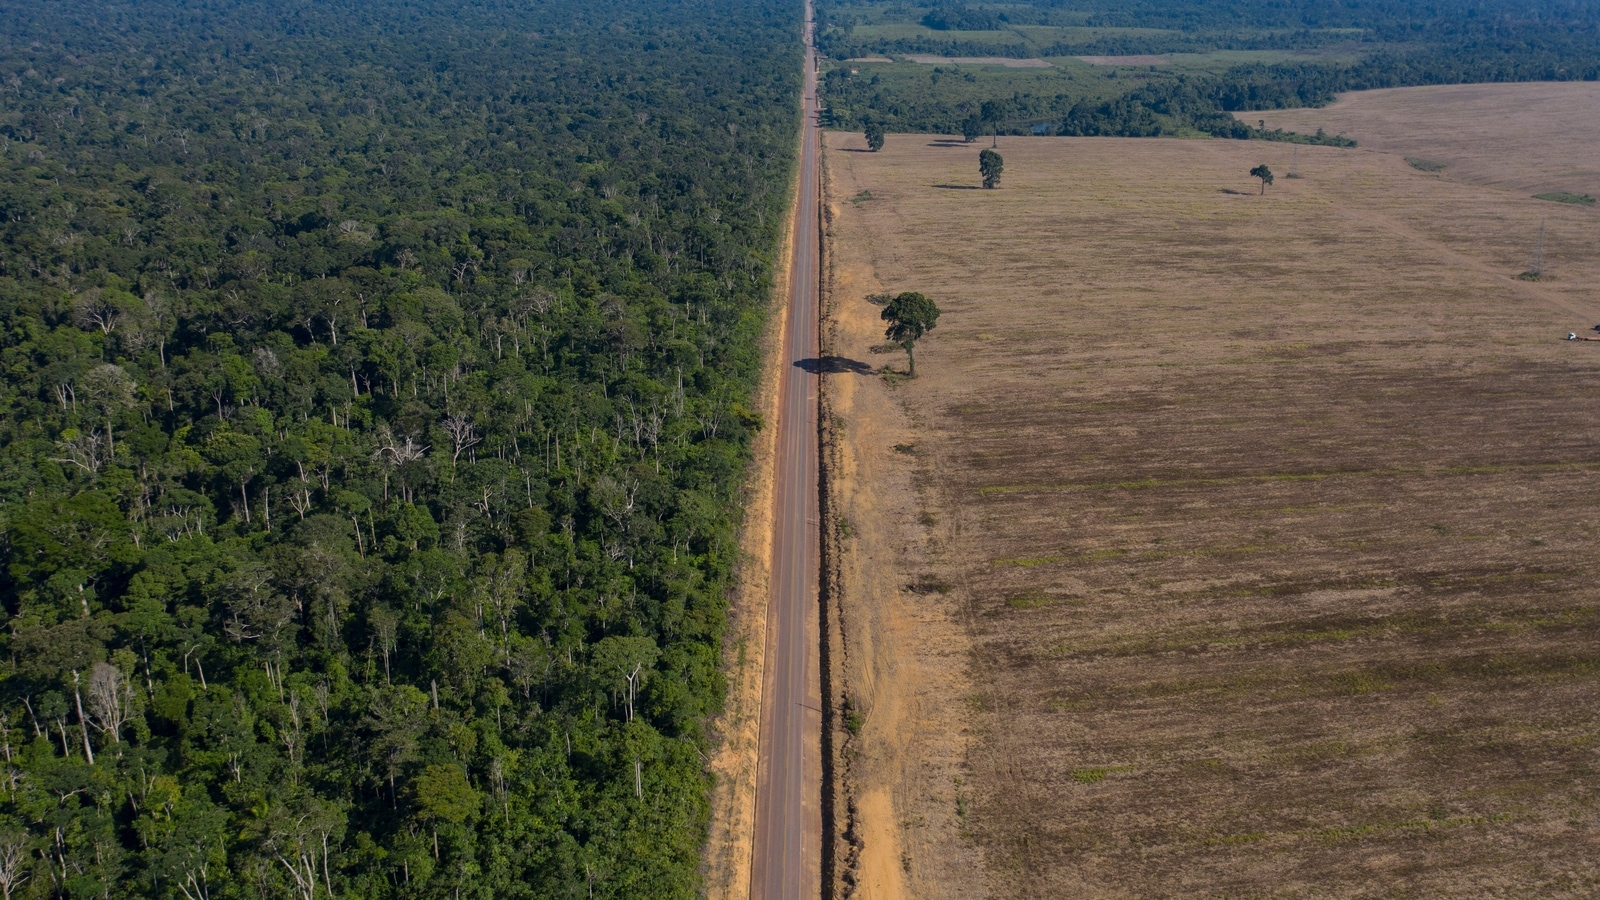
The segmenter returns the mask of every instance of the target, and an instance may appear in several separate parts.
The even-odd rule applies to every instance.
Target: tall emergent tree
[[[1004,100],[987,100],[982,103],[980,110],[980,115],[984,123],[989,125],[994,136],[992,147],[998,147],[998,129],[1006,118],[1008,110]]]
[[[1261,194],[1264,195],[1265,188],[1273,183],[1274,179],[1274,175],[1266,164],[1261,164],[1250,170],[1250,176],[1261,180]]]
[[[873,153],[881,150],[885,142],[885,137],[884,130],[881,124],[875,123],[868,123],[865,128],[865,137],[869,148]]]
[[[909,374],[915,378],[914,346],[916,341],[935,328],[940,312],[939,308],[926,296],[918,292],[902,292],[887,304],[881,314],[881,318],[889,324],[885,332],[886,338],[902,346],[908,354]]]
[[[994,149],[984,149],[980,154],[979,167],[983,180],[983,188],[992,189],[999,185],[1003,171],[1003,158]]]

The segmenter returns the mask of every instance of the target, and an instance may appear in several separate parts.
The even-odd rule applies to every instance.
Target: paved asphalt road
[[[821,718],[817,655],[818,577],[819,573],[817,379],[814,366],[801,367],[802,361],[817,359],[819,254],[818,180],[819,136],[811,8],[807,5],[804,123],[798,202],[792,233],[792,261],[777,443],[772,588],[768,617],[751,891],[751,900],[784,900],[820,897],[821,845],[820,782]]]

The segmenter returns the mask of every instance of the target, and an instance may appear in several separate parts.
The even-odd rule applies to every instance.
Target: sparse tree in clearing
[[[865,129],[865,137],[869,148],[873,153],[881,150],[885,142],[885,134],[882,125],[877,123],[868,123]]]
[[[1261,164],[1249,171],[1250,176],[1261,180],[1261,194],[1264,195],[1265,188],[1273,183],[1274,179],[1273,174],[1267,165]]]
[[[980,154],[979,167],[983,180],[983,188],[992,189],[999,185],[1003,171],[1003,159],[994,149],[985,149]]]
[[[915,378],[914,346],[916,341],[935,328],[941,310],[929,299],[919,292],[903,292],[890,301],[881,312],[881,319],[889,323],[884,336],[905,349],[908,355],[909,375]]]

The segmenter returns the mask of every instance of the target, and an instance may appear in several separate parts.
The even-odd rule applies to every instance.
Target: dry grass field
[[[977,191],[977,145],[899,134],[873,155],[856,135],[829,135],[831,370],[825,389],[835,430],[844,692],[860,716],[842,751],[855,817],[846,888],[863,897],[1594,897],[1600,889],[1600,414],[1600,344],[1560,340],[1600,323],[1600,210],[1533,200],[1516,173],[1560,167],[1561,121],[1543,120],[1545,141],[1519,136],[1472,182],[1415,171],[1398,154],[1300,147],[1300,179],[1284,179],[1292,147],[1228,141],[1002,138],[1003,188]],[[904,354],[884,351],[873,291],[922,290],[944,309],[938,328],[919,348],[915,381],[872,370],[904,370]],[[1547,279],[1521,281],[1543,218]],[[1246,171],[1265,161],[1280,177],[1263,197]]]
[[[1523,84],[1455,85],[1377,90],[1347,94],[1327,108],[1238,113],[1239,118],[1309,134],[1321,127],[1331,134],[1342,133],[1357,140],[1364,149],[1444,163],[1447,177],[1500,187],[1528,195],[1553,191],[1600,196],[1600,82],[1538,83]]]

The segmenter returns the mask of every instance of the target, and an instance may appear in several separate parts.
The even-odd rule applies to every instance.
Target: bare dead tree
[[[120,730],[130,717],[132,709],[132,687],[120,669],[113,665],[99,661],[91,669],[88,685],[88,703],[92,722],[99,731],[110,736],[114,743],[120,743]]]
[[[52,459],[52,461],[73,465],[91,474],[97,473],[111,457],[110,446],[107,436],[97,429],[90,429],[89,431],[72,433],[69,438],[56,443],[58,451],[65,455]]]
[[[441,421],[441,425],[449,436],[453,446],[452,465],[456,464],[460,455],[468,449],[480,443],[480,438],[476,435],[475,426],[469,417],[459,414],[455,414],[446,417]]]
[[[74,322],[82,328],[97,328],[107,335],[111,334],[116,328],[122,317],[120,309],[105,298],[101,291],[90,291],[78,298],[73,305]]]
[[[74,694],[81,732],[83,746],[88,763],[92,766],[95,762],[89,738],[89,722],[84,710],[80,685],[81,680],[80,673],[74,669],[72,673]],[[65,744],[65,734],[63,740]]]
[[[15,832],[0,833],[0,900],[10,900],[31,877],[26,869],[30,856],[27,849],[26,836]]]
[[[374,605],[369,614],[369,619],[385,669],[385,683],[389,685],[391,676],[390,667],[391,654],[396,650],[399,617],[395,612],[382,605]]]

